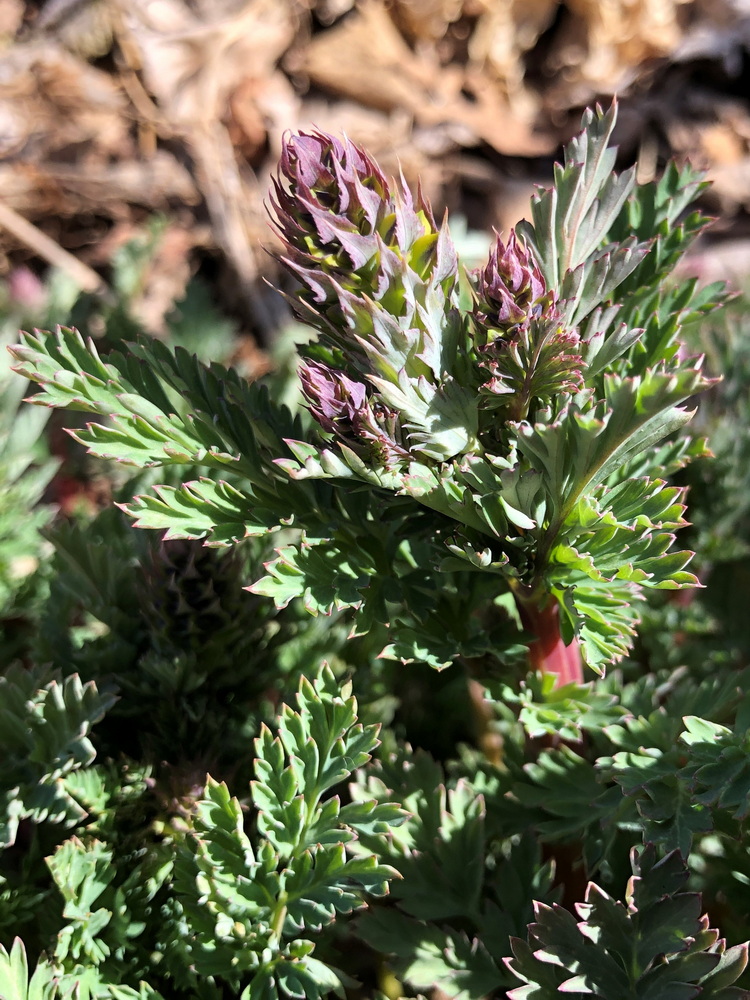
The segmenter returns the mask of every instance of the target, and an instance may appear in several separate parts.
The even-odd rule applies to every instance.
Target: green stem
[[[271,929],[272,935],[276,942],[280,943],[284,924],[287,913],[287,904],[288,898],[286,893],[282,893],[277,902],[271,918]]]
[[[542,350],[548,339],[549,333],[540,339],[535,345],[532,358],[524,375],[523,386],[515,396],[510,409],[510,419],[516,423],[527,419],[533,396],[531,390]],[[529,332],[524,334],[528,343]]]

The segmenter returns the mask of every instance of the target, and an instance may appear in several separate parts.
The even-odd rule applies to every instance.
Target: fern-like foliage
[[[634,798],[643,823],[644,837],[669,849],[678,848],[686,855],[696,837],[718,828],[726,832],[743,829],[749,811],[750,771],[746,725],[742,713],[732,729],[696,716],[685,716],[677,744],[667,747],[636,745],[634,739],[645,735],[636,725],[612,733],[616,742],[629,746],[610,757],[602,757],[597,764],[603,773],[614,777],[626,793]]]
[[[684,491],[668,479],[705,448],[683,434],[693,399],[710,381],[680,343],[724,293],[671,279],[675,263],[704,222],[685,210],[703,185],[692,169],[672,167],[653,185],[616,172],[612,110],[587,114],[549,190],[535,196],[528,224],[494,242],[485,266],[462,281],[448,226],[353,144],[316,133],[286,141],[275,198],[286,263],[300,283],[291,301],[318,338],[304,349],[299,382],[306,409],[296,415],[235,372],[145,338],[112,353],[67,329],[28,337],[14,350],[20,371],[40,384],[34,402],[90,413],[93,423],[73,431],[96,457],[120,462],[115,499],[145,532],[133,531],[116,508],[48,527],[47,600],[37,603],[22,665],[3,668],[0,685],[0,998],[259,1000],[439,994],[454,998],[587,996],[681,1000],[746,996],[746,945],[726,946],[702,915],[705,909],[730,942],[746,940],[750,907],[748,673],[702,599],[671,601],[669,592],[695,583],[673,538],[685,524]],[[729,504],[742,479],[742,435],[737,431],[737,477],[720,508],[723,542],[743,533],[746,506]],[[583,684],[579,650],[597,670],[619,658],[618,668]],[[142,264],[134,253],[117,287],[130,296]],[[738,417],[745,412],[740,375],[734,374]],[[644,629],[637,624],[648,590],[654,591]]]
[[[101,719],[116,700],[112,691],[99,692],[94,681],[83,684],[77,674],[60,681],[14,665],[0,676],[0,754],[2,758],[2,805],[0,815],[0,846],[14,844],[20,819],[29,817],[37,821],[45,820],[71,826],[86,814],[65,787],[64,777],[73,771],[91,764],[96,754],[89,736],[92,726]]]
[[[88,816],[88,825],[60,844],[46,862],[62,904],[60,927],[29,981],[25,946],[18,940],[10,951],[0,950],[0,996],[65,996],[74,984],[84,997],[160,997],[162,986],[217,998],[224,987],[247,998],[342,996],[349,977],[333,964],[325,933],[375,897],[383,895],[398,872],[368,850],[354,850],[361,838],[383,834],[404,822],[407,814],[395,803],[369,799],[342,803],[335,791],[368,761],[377,743],[377,727],[361,725],[349,686],[340,684],[326,667],[309,681],[301,681],[296,710],[284,705],[273,733],[265,727],[255,742],[256,776],[242,802],[211,776],[172,835],[128,853],[119,833],[128,796],[111,784],[104,771],[92,771],[89,780],[70,780],[65,789],[79,804],[78,822]]]
[[[273,553],[262,540],[248,539],[231,547],[207,547],[192,539],[159,540],[156,533],[136,532],[119,510],[109,507],[87,522],[58,524],[45,534],[54,548],[49,597],[40,616],[39,627],[31,648],[38,662],[49,662],[64,675],[76,671],[84,681],[99,678],[103,661],[119,696],[99,743],[105,754],[126,753],[134,759],[200,767],[232,767],[241,758],[261,719],[273,717],[263,702],[272,692],[295,685],[300,674],[317,669],[321,661],[337,659],[340,666],[365,662],[374,643],[366,639],[346,645],[349,628],[344,620],[312,619],[300,605],[283,610],[243,589]]]
[[[375,907],[358,920],[358,931],[363,939],[387,955],[398,975],[417,988],[437,987],[451,997],[470,998],[491,994],[511,984],[502,960],[509,955],[508,936],[520,933],[531,917],[531,898],[552,899],[552,866],[542,862],[538,845],[529,836],[499,848],[501,825],[492,807],[508,787],[496,774],[483,781],[481,776],[452,778],[426,753],[405,751],[383,760],[351,790],[357,802],[375,796],[377,802],[400,801],[411,815],[404,824],[385,835],[375,830],[360,837],[359,851],[373,849],[400,873],[402,879],[392,885],[391,896],[398,909]]]
[[[365,903],[365,894],[382,895],[396,872],[370,855],[347,858],[346,848],[365,830],[383,831],[405,819],[397,805],[369,802],[341,805],[339,797],[326,794],[367,761],[377,742],[374,727],[362,727],[356,720],[356,703],[345,686],[342,690],[331,672],[325,668],[313,683],[303,681],[298,694],[299,711],[283,708],[276,737],[265,727],[256,741],[256,778],[251,787],[251,801],[257,812],[258,839],[254,844],[245,832],[242,807],[225,786],[209,780],[178,862],[175,886],[189,929],[183,946],[187,960],[199,975],[220,976],[239,989],[244,982],[243,997],[322,997],[332,990],[341,996],[347,977],[313,957],[314,935]]]
[[[90,1000],[94,997],[103,1000],[163,1000],[162,994],[142,981],[137,988],[125,985],[104,982],[90,970],[81,969],[75,973],[62,973],[54,963],[44,958],[39,960],[30,978],[28,961],[25,944],[17,937],[9,951],[0,944],[0,995],[5,1000]]]
[[[2,354],[0,377],[0,616],[3,620],[23,614],[25,605],[34,597],[34,575],[39,565],[43,547],[39,531],[50,519],[53,510],[40,502],[58,464],[51,458],[43,436],[48,414],[21,401],[29,387],[12,374],[6,350],[17,333],[0,329],[0,350]],[[4,641],[9,641],[8,629],[2,625]]]
[[[537,904],[535,922],[529,926],[528,941],[514,940],[509,969],[526,984],[507,993],[512,1000],[552,1000],[561,994],[617,1000],[635,997],[657,1000],[691,1000],[697,996],[729,1000],[748,996],[748,992],[734,985],[747,964],[747,944],[728,949],[716,930],[710,929],[708,916],[701,916],[701,896],[683,890],[689,873],[677,851],[658,859],[652,844],[632,857],[633,875],[629,881],[624,903],[617,901],[590,882],[584,902],[576,906],[580,921],[562,907]]]
[[[45,962],[40,962],[30,979],[28,961],[25,946],[20,938],[16,938],[10,951],[6,950],[0,943],[0,995],[6,1000],[52,1000],[59,995],[52,966]]]

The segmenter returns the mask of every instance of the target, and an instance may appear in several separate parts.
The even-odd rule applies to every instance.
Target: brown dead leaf
[[[219,122],[207,122],[192,128],[189,141],[195,164],[198,182],[206,201],[217,243],[233,266],[237,277],[237,290],[240,300],[262,330],[272,329],[273,321],[267,310],[261,286],[261,275],[256,249],[267,229],[261,194],[251,174],[240,167],[226,127]]]
[[[30,218],[40,218],[46,215],[71,216],[83,212],[91,212],[115,218],[128,216],[132,204],[154,210],[163,210],[171,203],[194,205],[199,201],[199,196],[190,174],[170,153],[160,150],[148,161],[125,159],[109,163],[90,164],[84,172],[78,166],[51,162],[39,163],[0,163],[0,187],[4,199],[13,209]]]
[[[428,65],[411,51],[382,3],[375,0],[365,0],[354,14],[335,27],[314,37],[309,44],[303,68],[314,83],[328,91],[348,99],[357,101],[367,107],[387,111],[402,108],[414,114],[432,101],[430,87],[435,78],[435,67]]]
[[[707,171],[707,178],[712,184],[707,196],[718,205],[722,213],[728,216],[735,215],[740,208],[750,209],[750,113],[743,101],[724,98],[710,92],[696,91],[692,99],[687,101],[680,116],[667,123],[666,132],[673,152],[691,159],[696,166]]]
[[[323,25],[331,25],[353,8],[355,4],[355,0],[314,0],[313,4],[316,17]]]
[[[331,92],[384,112],[406,111],[419,125],[452,128],[453,140],[466,146],[484,140],[500,152],[511,155],[537,155],[548,152],[555,146],[550,137],[536,134],[531,125],[533,107],[529,107],[524,118],[516,107],[512,110],[498,85],[481,73],[458,65],[441,66],[434,51],[413,52],[405,42],[382,3],[370,0],[339,26],[315,37],[309,46],[305,68],[313,82]]]
[[[710,163],[717,166],[724,166],[738,163],[747,156],[747,145],[728,122],[720,122],[708,126],[701,130],[700,137],[701,146],[705,156]]]
[[[462,12],[462,0],[393,0],[391,8],[394,20],[406,37],[412,40],[435,43],[444,37],[449,25],[458,19]]]
[[[81,3],[77,0],[47,0],[35,21],[34,32],[36,36],[45,36],[56,41],[70,51],[85,58],[97,58],[106,55],[112,46],[113,34],[113,7],[107,0],[89,0],[85,3]]]
[[[270,325],[261,296],[257,294],[260,273],[255,251],[262,200],[251,174],[240,164],[232,139],[239,141],[240,149],[252,163],[263,154],[266,137],[266,119],[261,94],[267,93],[264,82],[273,76],[278,61],[292,41],[298,24],[293,0],[246,0],[228,13],[225,4],[218,10],[205,3],[197,14],[179,0],[136,0],[121,8],[128,49],[139,55],[144,80],[165,119],[184,138],[194,159],[196,178],[208,208],[216,238],[235,270],[240,297],[261,327]]]
[[[255,102],[263,118],[267,131],[270,156],[266,161],[265,169],[270,170],[274,168],[282,147],[282,138],[285,132],[296,127],[301,111],[302,103],[286,75],[280,71],[276,71],[264,81],[264,86],[255,94]]]
[[[556,39],[549,61],[549,69],[562,74],[564,82],[561,99],[563,103],[584,102],[597,93],[615,93],[631,83],[640,67],[651,60],[667,57],[679,47],[683,34],[680,12],[682,8],[691,4],[694,0],[566,0],[566,6],[571,15]]]
[[[300,116],[295,127],[303,131],[317,129],[334,134],[345,134],[354,142],[364,147],[381,165],[387,174],[391,175],[399,171],[398,153],[394,152],[411,143],[413,136],[413,120],[409,112],[397,111],[388,113],[361,105],[354,101],[342,100],[329,100],[318,96],[309,98],[302,104]],[[419,156],[420,163],[424,158]]]
[[[543,32],[550,26],[558,10],[560,0],[496,0],[486,3],[486,9],[478,20],[469,44],[469,52],[472,63],[476,70],[484,71],[493,80],[500,83],[509,95],[517,99],[522,90],[525,73],[523,58],[534,46]]]
[[[716,165],[707,171],[707,178],[711,184],[710,194],[718,203],[723,216],[729,217],[736,215],[739,210],[750,211],[750,156],[746,156],[742,159],[731,163]]]
[[[130,35],[130,40],[140,53],[144,79],[165,115],[173,123],[189,127],[194,123],[219,120],[224,117],[229,97],[246,77],[263,78],[271,73],[294,37],[296,22],[291,0],[250,0],[231,16],[200,20],[181,0],[131,0],[123,10],[123,21]]]
[[[459,98],[454,101],[451,110],[455,120],[472,129],[478,138],[484,141],[501,154],[513,156],[538,156],[547,155],[554,151],[558,143],[557,137],[551,131],[535,130],[533,122],[537,110],[536,103],[529,94],[517,94],[513,101],[508,99],[501,88],[486,75],[469,69],[465,75],[462,91],[471,95],[472,99]]]
[[[128,127],[123,115],[125,103],[121,93],[110,75],[77,59],[53,42],[35,42],[16,46],[2,56],[0,82],[0,156],[31,156],[38,159],[74,145],[88,157],[123,155],[130,151]]]
[[[258,96],[263,91],[266,81],[252,77],[246,77],[231,95],[229,103],[230,120],[228,126],[229,135],[233,146],[250,165],[257,165],[262,159],[267,138],[267,130],[263,115],[258,105]]]
[[[23,21],[24,11],[24,5],[23,0],[0,0],[0,46],[9,43],[16,34],[21,26]]]
[[[260,167],[268,151],[267,147],[280,152],[282,134],[287,130],[295,127],[299,116],[300,102],[286,76],[278,70],[263,78],[248,77],[241,83],[231,96],[229,104],[230,115],[228,128],[233,145],[253,167]]]

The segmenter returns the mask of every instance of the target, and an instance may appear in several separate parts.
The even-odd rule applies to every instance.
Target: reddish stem
[[[560,630],[559,605],[556,600],[548,597],[545,603],[540,605],[536,602],[517,600],[524,627],[536,637],[529,647],[529,658],[532,669],[556,675],[555,687],[561,687],[572,682],[583,684],[583,667],[578,642],[575,636],[569,645],[565,645]]]

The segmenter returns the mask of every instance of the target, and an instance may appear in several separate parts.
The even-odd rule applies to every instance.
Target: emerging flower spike
[[[554,300],[553,293],[548,290],[538,265],[524,245],[518,239],[513,229],[506,244],[498,237],[484,269],[478,272],[477,290],[478,300],[474,314],[480,326],[489,331],[506,332],[548,308]]]
[[[457,256],[446,224],[438,227],[421,193],[415,201],[405,183],[389,184],[376,164],[355,144],[316,132],[289,137],[285,144],[272,208],[286,249],[282,261],[302,284],[293,297],[300,318],[317,328],[322,338],[306,349],[307,355],[353,377],[367,379],[373,413],[396,414],[409,451],[435,461],[445,461],[476,446],[478,401],[467,374],[472,370],[471,342],[459,308],[459,277]],[[383,416],[377,426],[391,421]]]
[[[525,420],[533,400],[548,402],[561,392],[573,393],[583,388],[582,370],[584,363],[578,349],[580,339],[577,331],[567,328],[555,304],[555,293],[547,288],[539,267],[529,251],[512,230],[507,245],[498,237],[484,269],[477,273],[477,300],[474,311],[477,333],[479,366],[489,377],[481,386],[485,405],[492,409],[504,407],[510,420]]]
[[[299,374],[303,392],[310,406],[310,411],[324,430],[330,433],[346,435],[354,422],[358,413],[366,404],[366,386],[347,377],[345,373],[312,361],[307,361],[300,365]]]
[[[299,316],[336,341],[350,359],[359,354],[355,339],[349,335],[347,344],[340,343],[341,330],[352,326],[362,295],[380,303],[390,315],[404,312],[404,266],[411,267],[422,280],[436,265],[438,230],[428,206],[420,202],[416,209],[406,184],[394,192],[377,164],[363,150],[350,141],[317,132],[290,136],[284,144],[272,207],[285,249],[284,263],[304,286],[295,298],[303,305]],[[455,252],[442,270],[457,271]]]
[[[388,183],[375,162],[349,140],[341,140],[319,133],[293,135],[285,142],[280,162],[280,178],[274,182],[276,200],[274,206],[279,231],[291,256],[288,262],[301,268],[311,264],[327,273],[345,278],[369,263],[379,250],[379,239],[388,244],[395,221],[390,210],[391,197]]]
[[[541,317],[524,321],[505,336],[492,340],[480,350],[480,367],[491,376],[480,388],[489,407],[508,406],[508,419],[517,420],[525,419],[532,401],[549,402],[560,393],[576,393],[584,387],[582,371],[585,364],[578,350],[580,339],[577,331],[566,329],[557,311],[552,309]]]
[[[504,656],[517,642],[516,623],[489,612],[506,596],[518,604],[533,666],[556,674],[561,683],[582,678],[577,649],[597,672],[627,653],[633,639],[639,603],[648,589],[682,589],[698,582],[686,568],[691,552],[673,550],[674,532],[685,524],[679,490],[664,479],[702,449],[676,434],[691,418],[690,400],[709,385],[698,360],[680,354],[680,324],[694,321],[723,299],[722,292],[668,279],[681,253],[702,227],[700,217],[683,213],[702,185],[689,166],[639,186],[632,170],[617,174],[611,148],[614,108],[585,114],[583,133],[570,143],[550,189],[534,196],[530,220],[497,244],[474,281],[474,302],[463,309],[456,252],[446,223],[437,226],[426,200],[391,180],[355,144],[316,132],[287,138],[274,197],[277,227],[285,243],[284,261],[302,285],[291,297],[320,336],[306,346],[302,380],[310,411],[323,431],[304,441],[305,424],[233,373],[146,341],[103,359],[73,331],[27,336],[14,351],[21,373],[40,384],[36,405],[68,406],[112,419],[74,432],[95,455],[147,468],[178,463],[207,469],[205,477],[138,497],[126,508],[138,524],[221,546],[292,524],[300,534],[255,592],[274,596],[281,607],[298,595],[311,610],[350,609],[357,629],[368,632],[374,621],[389,630],[388,654],[443,666],[459,657]],[[176,386],[187,403],[177,414],[170,399]],[[327,479],[330,486],[311,495],[309,479]],[[223,478],[229,462],[237,475],[231,484]]]
[[[409,452],[400,444],[401,432],[396,415],[377,403],[373,407],[367,400],[367,386],[348,377],[344,372],[313,361],[304,361],[300,367],[300,376],[303,392],[308,402],[311,413],[324,430],[335,435],[343,443],[380,461],[385,467],[390,468],[409,457]]]

